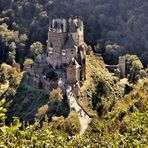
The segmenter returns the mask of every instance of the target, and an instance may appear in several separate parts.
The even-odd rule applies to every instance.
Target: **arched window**
[[[58,24],[57,21],[55,21],[54,26],[55,30],[56,29],[58,28]]]
[[[53,45],[51,41],[50,43],[50,47],[53,48]]]
[[[61,24],[62,33],[64,31],[63,24]]]

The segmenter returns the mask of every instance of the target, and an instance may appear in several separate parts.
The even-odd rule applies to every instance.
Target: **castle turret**
[[[76,60],[77,59],[73,58],[67,68],[67,73],[66,71],[67,75],[67,79],[68,83],[72,84],[76,84],[75,83],[80,81],[80,66]]]
[[[125,61],[125,56],[119,56],[119,68],[121,75],[120,73],[121,77],[121,78],[125,78],[125,63],[126,59]]]

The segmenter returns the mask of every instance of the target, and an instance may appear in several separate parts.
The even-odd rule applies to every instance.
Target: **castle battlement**
[[[83,25],[83,21],[79,19],[75,19],[69,18],[71,19],[54,19],[50,20],[49,24],[49,28],[47,45],[47,55],[48,63],[54,67],[59,67],[63,65],[64,64],[69,64],[69,63],[73,57],[77,57],[78,49],[80,46],[84,44],[84,36],[83,29],[84,31]]]
[[[72,33],[79,32],[80,34],[80,31],[83,35],[83,21],[79,19],[74,19],[71,18],[67,19],[53,19],[48,22],[50,22],[49,25],[49,32],[54,32],[61,33],[65,32],[68,33]]]

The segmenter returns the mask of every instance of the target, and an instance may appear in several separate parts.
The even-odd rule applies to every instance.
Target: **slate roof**
[[[66,41],[63,47],[63,49],[72,49],[77,48],[77,47],[71,34]]]

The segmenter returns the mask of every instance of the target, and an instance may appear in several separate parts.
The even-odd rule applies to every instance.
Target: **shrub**
[[[74,135],[79,133],[80,131],[80,127],[81,129],[79,120],[75,112],[73,112],[71,113],[70,114],[67,119],[66,118],[62,126],[65,132],[69,133],[70,135]]]

